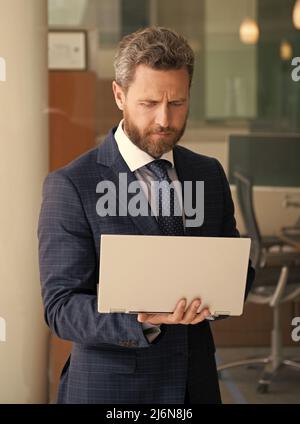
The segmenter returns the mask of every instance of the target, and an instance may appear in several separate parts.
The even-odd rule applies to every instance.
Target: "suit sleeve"
[[[222,182],[223,187],[224,207],[222,234],[223,237],[240,237],[239,232],[236,227],[236,221],[234,215],[234,204],[232,198],[230,187],[224,171],[220,163],[216,160],[219,170]],[[249,261],[246,286],[245,295],[245,301],[247,298],[248,294],[251,289],[255,276],[255,271],[251,264],[251,259]]]
[[[43,198],[38,227],[40,272],[43,298],[45,313],[45,320],[52,331],[61,338],[84,344],[97,345],[108,344],[132,347],[145,347],[150,346],[143,332],[142,325],[137,320],[135,315],[125,314],[99,314],[97,308],[98,260],[93,236],[79,195],[76,188],[67,176],[59,172],[56,172],[48,175],[45,181],[43,191]]]

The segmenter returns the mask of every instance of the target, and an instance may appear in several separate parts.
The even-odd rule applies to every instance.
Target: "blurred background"
[[[296,360],[300,358],[300,334],[293,319],[300,316],[300,128],[300,58],[300,1],[288,0],[88,0],[0,0],[0,235],[0,403],[39,403],[54,402],[60,373],[70,351],[70,342],[61,340],[50,334],[44,322],[40,295],[36,230],[41,198],[42,182],[47,173],[63,166],[81,154],[101,143],[109,129],[117,124],[122,117],[114,102],[111,86],[114,77],[113,60],[117,44],[123,36],[144,26],[157,25],[169,27],[185,35],[195,53],[196,61],[191,94],[190,115],[186,132],[180,143],[193,151],[218,158],[228,176],[236,209],[236,219],[241,234],[251,236],[253,241],[252,256],[258,277],[242,316],[213,323],[223,403],[300,403],[300,371]]]

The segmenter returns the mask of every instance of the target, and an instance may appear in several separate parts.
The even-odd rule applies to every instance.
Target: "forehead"
[[[157,70],[145,65],[137,65],[133,82],[130,84],[128,92],[130,91],[134,94],[142,97],[166,93],[173,96],[187,96],[189,89],[189,75],[187,69],[183,68],[176,70]]]

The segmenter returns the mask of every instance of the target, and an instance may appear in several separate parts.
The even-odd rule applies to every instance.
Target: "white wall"
[[[48,134],[46,110],[48,78],[47,65],[47,0],[0,0],[0,54],[6,61],[6,82],[0,82],[0,189],[1,197],[0,220],[0,316],[6,320],[6,342],[0,340],[0,403],[41,403],[47,401],[47,342],[48,332],[44,323],[41,301],[39,281],[36,228],[41,199],[41,185],[48,168]]]

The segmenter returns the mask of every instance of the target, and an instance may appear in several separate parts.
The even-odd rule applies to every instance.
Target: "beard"
[[[143,131],[138,128],[131,119],[126,109],[124,109],[124,128],[125,132],[130,140],[138,147],[156,159],[160,157],[165,153],[173,149],[174,146],[176,145],[183,135],[186,127],[187,121],[187,117],[186,115],[184,123],[181,128],[167,127],[163,127],[156,125],[155,127],[149,128]]]

